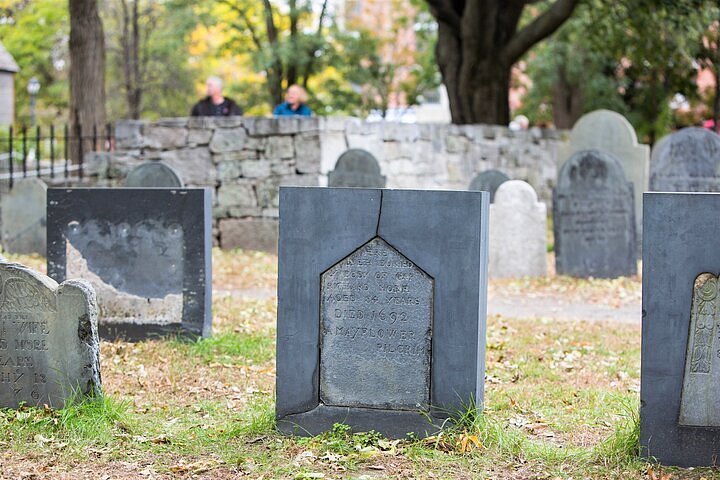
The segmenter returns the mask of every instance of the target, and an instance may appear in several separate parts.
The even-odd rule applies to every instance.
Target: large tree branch
[[[459,31],[461,27],[461,16],[462,12],[458,12],[453,5],[451,0],[427,0],[433,15],[438,21],[448,24],[454,31]]]
[[[528,50],[536,43],[553,33],[563,22],[569,18],[580,0],[556,0],[554,4],[545,12],[536,18],[528,25],[516,33],[502,51],[502,55],[508,63],[513,63],[516,61]]]

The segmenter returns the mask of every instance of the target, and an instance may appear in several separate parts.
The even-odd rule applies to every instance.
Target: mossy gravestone
[[[63,407],[69,401],[100,394],[101,388],[98,333],[97,328],[97,308],[94,291],[88,282],[69,280],[59,285],[52,279],[19,264],[0,263],[0,408],[15,408],[22,404],[37,406],[47,405],[56,408]]]

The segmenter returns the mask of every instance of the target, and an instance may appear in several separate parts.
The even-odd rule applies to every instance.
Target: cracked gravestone
[[[62,408],[68,401],[81,400],[86,396],[95,396],[101,393],[99,346],[97,327],[97,307],[94,290],[87,282],[68,280],[59,285],[52,279],[19,264],[0,262],[0,408],[15,408],[23,404],[33,406],[47,405],[54,408]]]
[[[337,161],[334,170],[328,173],[328,187],[354,187],[383,188],[386,184],[386,177],[381,174],[381,170],[377,160],[370,152],[362,149],[350,149],[341,154]]]
[[[136,167],[130,171],[125,180],[124,187],[143,188],[184,188],[184,184],[178,173],[170,167],[160,162],[155,161],[145,163]]]
[[[106,338],[124,338],[131,340],[166,334],[209,335],[211,327],[211,272],[210,249],[211,236],[210,191],[202,188],[192,189],[50,189],[48,195],[48,270],[51,277],[61,280],[68,277],[87,279],[95,287],[100,305],[99,325],[101,337]]]
[[[556,263],[557,274],[579,277],[611,278],[635,275],[637,271],[635,226],[632,184],[627,181],[619,161],[609,153],[600,150],[592,149],[575,152],[563,165],[558,175],[558,182],[553,194],[553,211]]]
[[[280,203],[277,377],[277,425],[282,432],[307,435],[329,430],[337,422],[346,423],[356,430],[375,430],[389,436],[401,437],[410,432],[423,436],[436,431],[450,412],[474,401],[481,407],[483,394],[486,283],[487,275],[488,193],[478,192],[441,192],[402,190],[280,187]]]

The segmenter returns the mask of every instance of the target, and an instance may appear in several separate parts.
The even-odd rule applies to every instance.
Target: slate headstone
[[[720,269],[720,251],[712,247],[720,236],[720,222],[712,213],[720,210],[720,193],[655,193],[644,194],[644,222],[641,368],[640,415],[640,443],[643,456],[656,458],[661,464],[685,467],[698,466],[715,466],[720,455],[720,408],[718,383],[720,374],[720,334],[718,284]]]
[[[695,127],[691,127],[677,131],[666,138],[658,148],[651,165],[650,189],[654,191],[669,192],[720,192],[720,135],[706,129]]]
[[[155,161],[153,162],[148,162],[138,166],[131,170],[126,178],[124,187],[146,188],[184,188],[184,184],[178,173],[170,167],[160,162]]]
[[[558,146],[558,164],[560,168],[574,152],[589,149],[597,149],[610,153],[620,162],[627,180],[633,184],[636,227],[637,236],[640,243],[642,228],[642,194],[649,189],[649,165],[650,149],[648,145],[638,143],[637,135],[633,127],[627,119],[619,113],[609,110],[601,109],[583,115],[575,124],[570,134],[570,143]]]
[[[547,213],[546,205],[538,201],[536,192],[528,183],[518,180],[510,180],[500,186],[495,195],[495,202],[490,205],[489,274],[490,278],[515,278],[527,276],[545,276],[547,272]]]
[[[495,199],[495,194],[498,188],[505,182],[509,181],[511,179],[504,173],[495,169],[491,169],[482,172],[475,176],[469,185],[468,190],[473,191],[488,191],[490,194],[490,202],[493,203]]]
[[[386,177],[381,174],[381,170],[377,160],[370,152],[362,149],[349,149],[342,154],[338,159],[334,170],[328,173],[328,187],[352,187],[383,188],[386,184]]]
[[[103,338],[124,338],[131,340],[166,334],[210,335],[211,325],[211,196],[209,189],[110,189],[76,188],[72,189],[48,189],[48,273],[59,281],[69,277],[86,279],[95,287],[100,305],[100,333]]]
[[[101,386],[98,333],[97,328],[97,306],[94,291],[88,283],[82,281],[68,280],[59,285],[52,279],[19,264],[1,262],[0,270],[0,408],[15,408],[22,404],[33,406],[47,405],[54,408],[63,408],[69,400],[81,400],[86,396],[95,396],[101,394]]]
[[[12,189],[7,193],[2,195],[1,203],[1,223],[2,245],[4,250],[9,253],[27,254],[36,253],[46,256],[46,225],[47,221],[46,208],[47,186],[42,180],[31,178],[17,180],[14,184]]]
[[[295,187],[280,187],[280,212],[276,423],[282,432],[311,436],[331,429],[334,423],[344,422],[357,431],[375,430],[394,438],[413,432],[421,437],[437,431],[451,411],[461,410],[474,401],[480,408],[483,401],[486,295],[487,278],[488,193],[467,192]]]
[[[637,271],[635,227],[632,184],[627,181],[619,161],[607,152],[596,150],[584,150],[574,153],[561,168],[553,195],[553,209],[556,264],[556,273],[578,277],[591,277],[610,278],[635,275]]]

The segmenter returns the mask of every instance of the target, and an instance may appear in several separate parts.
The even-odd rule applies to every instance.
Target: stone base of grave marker
[[[280,200],[276,425],[283,432],[310,436],[331,429],[334,423],[345,423],[357,431],[375,430],[387,436],[402,437],[411,432],[423,437],[437,431],[448,416],[461,412],[475,401],[481,410],[483,398],[487,269],[488,194],[484,192],[464,192],[296,187],[281,187]]]

